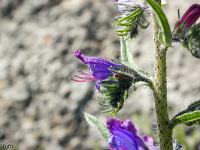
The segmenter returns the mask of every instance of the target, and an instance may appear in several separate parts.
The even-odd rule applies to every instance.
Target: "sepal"
[[[101,81],[100,94],[101,92],[102,98],[100,104],[110,109],[103,112],[111,113],[109,114],[114,115],[116,115],[117,114],[119,110],[121,110],[125,101],[128,97],[129,91],[131,87],[135,87],[133,88],[136,89],[136,87],[142,83],[147,83],[147,85],[151,85],[151,80],[148,78],[144,76],[143,76],[137,71],[123,64],[122,63],[122,67],[115,67],[111,66],[110,69],[111,73],[112,71],[114,75],[111,77],[105,80]]]
[[[128,66],[124,64],[122,64],[122,67],[116,67],[112,66],[111,65],[110,70],[113,72],[117,74],[119,74],[130,77],[131,78],[133,83],[135,84],[137,82],[141,81],[151,84],[152,80],[152,77],[146,72],[140,69],[136,68],[137,69]]]
[[[102,94],[102,98],[100,102],[99,103],[103,106],[109,109],[102,112],[108,113],[111,115],[115,116],[118,112],[120,110],[121,110],[125,101],[128,97],[129,89],[130,88],[132,84],[132,80],[130,77],[117,75],[116,77],[111,77],[108,79],[101,82],[101,84],[100,93]]]

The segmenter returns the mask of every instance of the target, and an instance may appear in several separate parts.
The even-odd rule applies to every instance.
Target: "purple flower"
[[[111,134],[110,138],[108,139],[109,147],[112,150],[159,150],[158,147],[155,146],[152,138],[148,136],[141,137],[138,132],[133,123],[129,120],[125,120],[123,121],[115,119],[108,119],[106,123],[108,129]]]
[[[198,4],[193,4],[193,5],[189,7],[189,8],[184,14],[178,22],[175,27],[175,32],[177,32],[180,28],[182,32],[183,31],[184,31],[191,27],[197,20],[200,16],[200,5]],[[182,30],[181,28],[182,26]]]
[[[122,66],[121,64],[117,64],[113,62],[102,58],[94,57],[87,56],[83,54],[82,53],[82,52],[78,50],[74,52],[74,55],[78,58],[89,67],[90,73],[90,74],[82,72],[83,71],[79,72],[82,74],[80,76],[76,75],[74,76],[77,78],[72,80],[79,82],[96,81],[96,87],[99,91],[100,89],[100,85],[102,80],[104,80],[108,78],[114,74],[108,69],[111,67],[118,67]]]

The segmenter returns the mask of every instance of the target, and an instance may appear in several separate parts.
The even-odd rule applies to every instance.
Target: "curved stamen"
[[[75,74],[73,79],[72,77],[72,80],[78,82],[82,82],[95,81],[97,80],[95,77],[89,74],[85,73],[81,71],[80,72],[84,73],[81,75],[77,75]]]
[[[92,76],[90,77],[86,76],[82,76],[74,75],[76,78],[88,80],[96,80],[96,78]]]

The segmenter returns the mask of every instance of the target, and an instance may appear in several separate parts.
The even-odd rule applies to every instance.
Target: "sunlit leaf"
[[[173,129],[176,125],[181,124],[185,124],[189,126],[194,125],[200,125],[200,101],[197,101],[193,103],[188,106],[188,108],[182,111],[173,117],[171,121],[170,120],[170,125]]]
[[[103,124],[105,123],[103,123],[95,117],[87,113],[84,113],[85,118],[89,125],[93,127],[101,134],[103,138],[107,141],[109,136],[109,132],[105,125]]]

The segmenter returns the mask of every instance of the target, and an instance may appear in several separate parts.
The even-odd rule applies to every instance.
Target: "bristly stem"
[[[159,35],[161,30],[160,27],[156,14],[153,14],[154,30],[155,53],[155,75],[153,88],[154,92],[155,105],[157,120],[158,130],[159,136],[160,150],[173,150],[172,137],[172,131],[169,126],[168,106],[167,105],[167,78],[166,71],[167,73],[166,58],[166,53],[167,49],[162,47],[161,43],[159,39]],[[160,5],[161,5],[161,1],[159,0],[154,0]]]

